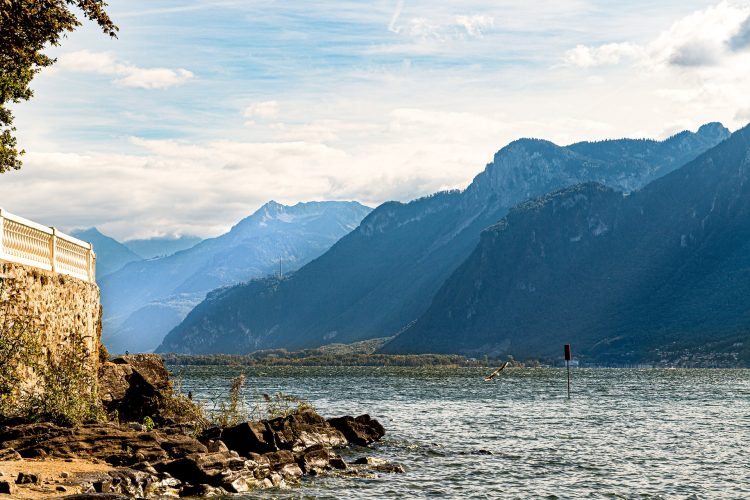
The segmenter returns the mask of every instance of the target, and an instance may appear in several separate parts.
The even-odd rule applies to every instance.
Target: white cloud
[[[245,108],[243,113],[244,117],[249,119],[256,118],[267,119],[276,117],[279,112],[279,106],[278,101],[272,100],[270,101],[266,101],[250,104]]]
[[[120,77],[115,79],[114,83],[121,86],[148,89],[164,89],[181,85],[194,77],[193,73],[185,69],[153,68],[141,68],[131,64],[118,61],[112,53],[106,52],[94,52],[86,50],[66,53],[59,56],[57,64],[53,67],[53,71],[86,72]]]
[[[423,40],[434,39],[443,39],[442,28],[440,25],[435,23],[424,17],[414,17],[409,22],[409,26],[408,33],[411,37]]]
[[[750,47],[750,17],[749,15],[735,34],[730,38],[728,42],[730,49],[737,51],[746,49]]]
[[[642,55],[643,49],[635,44],[624,42],[626,43],[615,43],[605,44],[598,47],[590,47],[583,45],[578,45],[574,48],[569,50],[565,53],[565,62],[571,65],[585,68],[594,66],[618,64],[624,59],[635,59]]]
[[[488,29],[494,27],[494,19],[492,16],[482,15],[477,15],[467,16],[464,15],[455,17],[456,24],[464,28],[469,36],[476,37],[482,36],[483,32]]]
[[[395,9],[388,26],[388,31],[395,33],[399,33],[401,29],[397,24],[404,6],[404,0],[398,0]]]
[[[419,15],[408,18],[405,25],[398,24],[404,7],[403,1],[399,1],[388,27],[389,31],[408,40],[405,44],[386,45],[382,47],[370,48],[370,51],[382,53],[407,52],[419,53],[432,52],[448,42],[457,42],[473,38],[482,38],[485,33],[494,27],[495,20],[493,16],[485,14],[463,15],[456,15],[449,17],[444,13],[439,14],[433,11],[431,16]]]
[[[595,69],[598,74],[608,72],[608,80],[625,82],[615,89],[618,94],[639,96],[638,100],[628,98],[642,109],[650,98],[658,99],[654,104],[662,110],[672,110],[673,115],[700,116],[710,109],[716,117],[720,113],[728,124],[740,124],[744,113],[736,111],[748,108],[747,88],[750,81],[750,50],[745,50],[750,34],[750,4],[723,1],[715,5],[694,12],[677,20],[647,43],[637,44],[631,42],[607,44],[596,46],[579,45],[564,54],[565,66],[572,68]],[[680,118],[679,123],[697,122]]]
[[[735,115],[735,119],[739,120],[745,123],[750,123],[750,107],[746,108],[744,108],[739,110]]]
[[[578,0],[428,2],[424,0],[386,0],[366,5],[348,0],[310,3],[233,1],[231,6],[198,0],[194,2],[212,6],[210,20],[203,13],[179,8],[160,19],[157,33],[143,19],[124,17],[120,28],[133,35],[116,40],[117,53],[83,51],[61,56],[59,69],[42,72],[35,82],[36,98],[17,107],[19,142],[28,152],[23,170],[3,175],[0,198],[8,210],[61,227],[98,225],[118,238],[169,233],[215,235],[271,198],[291,203],[313,199],[354,199],[373,205],[390,199],[407,200],[445,188],[465,187],[500,147],[519,137],[543,137],[559,144],[612,137],[654,137],[717,119],[733,129],[749,119],[750,50],[744,46],[746,7],[723,3],[706,10],[707,0],[634,1],[623,4]],[[100,32],[82,28],[51,53],[101,46]],[[122,92],[125,85],[163,88],[186,81],[194,82],[171,92]],[[133,14],[151,7],[148,0],[131,0],[127,7]],[[185,27],[198,25],[204,37],[185,36]],[[711,47],[701,65],[675,64],[699,61],[700,47]],[[555,65],[568,48],[574,48],[563,68]],[[192,80],[182,67],[189,67],[202,77]],[[702,8],[694,21],[684,14]],[[64,78],[54,77],[54,71],[68,71]]]
[[[195,76],[190,71],[183,69],[178,69],[154,68],[148,69],[133,67],[129,67],[125,73],[128,75],[114,81],[121,86],[149,89],[164,89],[180,85]]]
[[[667,66],[688,67],[710,66],[720,64],[735,51],[747,46],[750,41],[750,7],[739,5],[726,0],[718,4],[696,12],[676,21],[673,25],[649,43],[642,45],[627,42],[623,43],[612,43],[595,46],[579,45],[565,52],[564,59],[568,65],[586,68],[605,65],[615,65],[625,61],[634,61],[641,65],[651,67]]]

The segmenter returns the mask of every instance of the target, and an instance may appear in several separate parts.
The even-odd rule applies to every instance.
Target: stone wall
[[[45,271],[14,263],[0,262],[1,299],[0,322],[20,318],[29,321],[31,331],[39,341],[38,362],[49,364],[58,358],[62,352],[69,351],[72,343],[76,344],[76,352],[85,358],[84,363],[90,367],[91,373],[97,373],[101,327],[101,310],[99,290],[98,286],[72,277]],[[33,387],[35,376],[30,369],[26,382]]]

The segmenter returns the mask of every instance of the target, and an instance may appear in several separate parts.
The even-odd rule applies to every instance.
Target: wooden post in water
[[[566,363],[567,373],[567,388],[568,398],[570,398],[570,386],[571,382],[570,371],[570,362],[572,358],[571,353],[571,344],[564,344],[564,355]]]

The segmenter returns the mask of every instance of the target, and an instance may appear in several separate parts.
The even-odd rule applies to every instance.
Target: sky
[[[315,200],[355,200],[373,207],[387,200],[406,201],[444,189],[465,188],[503,146],[520,137],[541,137],[563,145],[578,141],[623,137],[662,138],[716,120],[733,130],[750,123],[750,1],[545,0],[529,1],[467,0],[455,2],[416,0],[362,1],[110,0],[108,11],[120,28],[119,37],[112,41],[89,22],[48,51],[58,60],[33,80],[34,99],[14,106],[19,143],[26,151],[23,170],[0,175],[0,205],[8,211],[65,230],[94,226],[119,239],[185,235],[217,236],[271,199],[287,204]]]

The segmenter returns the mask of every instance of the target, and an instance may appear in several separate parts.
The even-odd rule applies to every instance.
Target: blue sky
[[[405,0],[362,2],[336,0],[324,2],[201,0],[169,1],[111,0],[109,11],[121,29],[118,40],[109,40],[88,24],[51,51],[59,62],[36,78],[34,100],[15,106],[20,141],[28,152],[24,170],[3,175],[0,196],[4,209],[67,229],[94,225],[119,238],[177,234],[217,235],[270,199],[288,203],[318,199],[354,199],[373,206],[389,199],[404,201],[442,189],[465,187],[503,145],[520,136],[543,137],[562,144],[587,139],[629,136],[661,138],[715,119],[734,129],[750,121],[750,99],[746,96],[750,75],[750,4],[746,1],[598,1],[576,0],[427,2]]]

